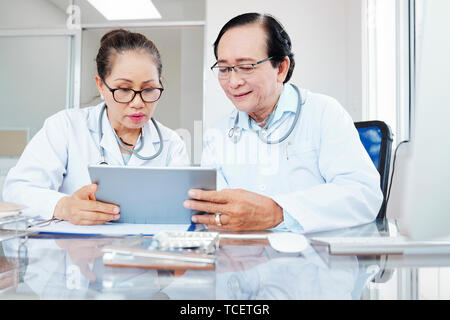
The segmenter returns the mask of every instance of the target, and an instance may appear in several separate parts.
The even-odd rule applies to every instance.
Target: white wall
[[[65,27],[67,17],[64,11],[62,11],[52,3],[46,0],[0,0],[0,28],[40,28],[61,27]]]
[[[213,52],[213,44],[222,26],[233,17],[239,14],[247,12],[258,12],[272,14],[283,24],[291,38],[295,56],[296,66],[291,80],[297,85],[314,91],[332,96],[339,100],[348,111],[355,121],[361,120],[361,73],[361,0],[284,0],[280,1],[266,0],[234,0],[224,1],[208,0],[206,11],[206,46],[205,103],[204,120],[206,129],[234,108],[224,94],[217,81],[209,71],[209,67],[216,61]]]
[[[191,159],[194,164],[199,164],[201,159],[202,139],[201,132],[196,131],[194,127],[195,123],[200,123],[200,129],[203,116],[203,107],[204,89],[203,76],[204,54],[202,49],[204,45],[204,28],[189,28],[181,31],[181,47],[180,58],[181,62],[180,79],[180,103],[179,126],[175,128],[180,128],[188,131],[190,135],[189,141],[185,139],[186,144],[188,149],[191,154]]]

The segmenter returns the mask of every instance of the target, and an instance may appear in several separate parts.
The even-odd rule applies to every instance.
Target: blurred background
[[[94,81],[96,72],[95,59],[102,35],[113,28],[120,27],[143,33],[157,45],[162,55],[165,92],[158,105],[155,116],[159,121],[178,131],[187,143],[193,164],[200,163],[203,130],[232,110],[230,105],[209,68],[215,62],[212,45],[220,29],[229,19],[241,13],[254,11],[273,14],[284,25],[292,39],[297,66],[291,80],[299,86],[335,97],[349,112],[355,121],[366,119],[385,119],[395,131],[397,124],[397,107],[407,107],[407,97],[401,97],[409,81],[407,73],[402,73],[402,67],[408,66],[408,55],[401,51],[409,49],[408,35],[409,1],[377,0],[288,0],[274,1],[157,0],[149,1],[160,14],[156,17],[129,19],[120,16],[110,20],[88,0],[0,0],[0,121],[2,157],[18,157],[25,145],[41,127],[46,118],[64,108],[81,108],[97,104],[99,100]],[[3,175],[13,161],[5,161],[0,170]],[[14,146],[7,146],[14,136]],[[124,1],[129,8],[132,2]]]

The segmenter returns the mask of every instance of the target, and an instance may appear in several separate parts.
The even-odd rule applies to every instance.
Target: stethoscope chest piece
[[[228,134],[229,138],[236,144],[241,138],[242,133],[242,129],[240,127],[234,126],[229,130]]]

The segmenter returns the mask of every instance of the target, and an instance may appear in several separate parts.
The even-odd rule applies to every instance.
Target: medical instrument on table
[[[132,153],[138,158],[142,160],[151,160],[155,158],[161,154],[163,147],[163,142],[162,135],[158,126],[155,120],[152,117],[151,119],[158,134],[159,139],[160,143],[159,149],[154,155],[147,157],[142,156],[138,153],[144,144],[144,136],[142,135],[140,136],[141,142],[139,147],[135,150],[127,148],[122,141],[120,137],[119,138],[113,129],[113,131],[117,141],[122,148],[128,152]],[[106,110],[106,104],[104,104],[101,111],[100,110],[100,115],[98,124],[99,130],[99,148],[101,159],[98,164],[103,165],[108,164],[105,159],[105,155],[103,147],[100,144],[103,134],[102,125],[103,115]]]
[[[0,203],[0,243],[4,240],[26,236],[34,232],[26,229],[34,217],[22,214],[22,210],[26,207],[9,203]]]
[[[269,144],[276,144],[280,143],[289,137],[298,121],[300,116],[301,108],[303,104],[301,94],[299,90],[296,86],[292,84],[298,95],[298,102],[295,117],[291,126],[287,133],[284,136],[277,140],[271,141],[266,138],[261,136],[259,133],[258,136],[264,143]],[[233,127],[229,130],[228,135],[231,140],[236,144],[240,139],[242,135],[242,129],[237,125],[239,120],[239,113],[238,111],[235,118]],[[273,118],[274,117],[275,109],[274,109],[268,118],[265,125],[260,132],[267,129]],[[249,123],[249,127],[251,130],[252,126],[250,117],[248,119]]]
[[[118,246],[106,246],[102,248],[103,256],[103,262],[105,266],[114,267],[142,268],[151,269],[159,269],[182,270],[192,269],[201,270],[215,270],[216,256],[214,255],[196,252],[181,252],[155,251],[144,249],[131,248]]]
[[[141,244],[138,243],[130,246],[126,241],[103,247],[103,261],[106,266],[139,268],[184,270],[188,269],[211,270],[215,268],[216,259],[215,252],[219,245],[219,232],[198,232],[162,231],[152,238],[148,239],[142,238]]]
[[[152,239],[157,240],[152,242],[148,249],[157,250],[183,250],[187,249],[199,252],[210,253],[214,253],[219,246],[219,234],[218,232],[172,231],[161,231]]]

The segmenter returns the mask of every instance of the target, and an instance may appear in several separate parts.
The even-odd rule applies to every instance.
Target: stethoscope
[[[257,134],[261,141],[267,144],[276,144],[280,143],[286,139],[287,139],[294,129],[299,119],[302,105],[303,105],[301,94],[299,90],[296,86],[292,84],[293,88],[296,90],[298,97],[298,102],[295,117],[291,126],[285,135],[279,139],[271,141],[260,133],[267,129],[275,114],[274,110],[268,117],[265,126]],[[233,127],[228,131],[228,136],[235,144],[238,143],[241,138],[242,134],[242,128],[238,127],[239,115],[238,111],[235,118]],[[248,120],[249,122],[249,127],[251,130],[252,126],[250,116]]]
[[[122,141],[117,135],[114,129],[113,130],[116,139],[120,146],[126,151],[131,153],[141,160],[151,160],[155,158],[161,154],[163,147],[163,141],[161,132],[155,120],[152,117],[151,120],[158,134],[159,139],[160,143],[159,149],[154,155],[147,157],[142,156],[138,153],[142,148],[144,144],[144,135],[141,134],[140,139],[140,146],[134,150],[126,147]],[[98,125],[99,129],[99,148],[101,159],[99,162],[99,165],[108,165],[105,159],[105,153],[104,149],[100,144],[103,136],[103,132],[102,127],[103,116],[106,110],[106,102],[102,107],[102,109],[100,113]]]

